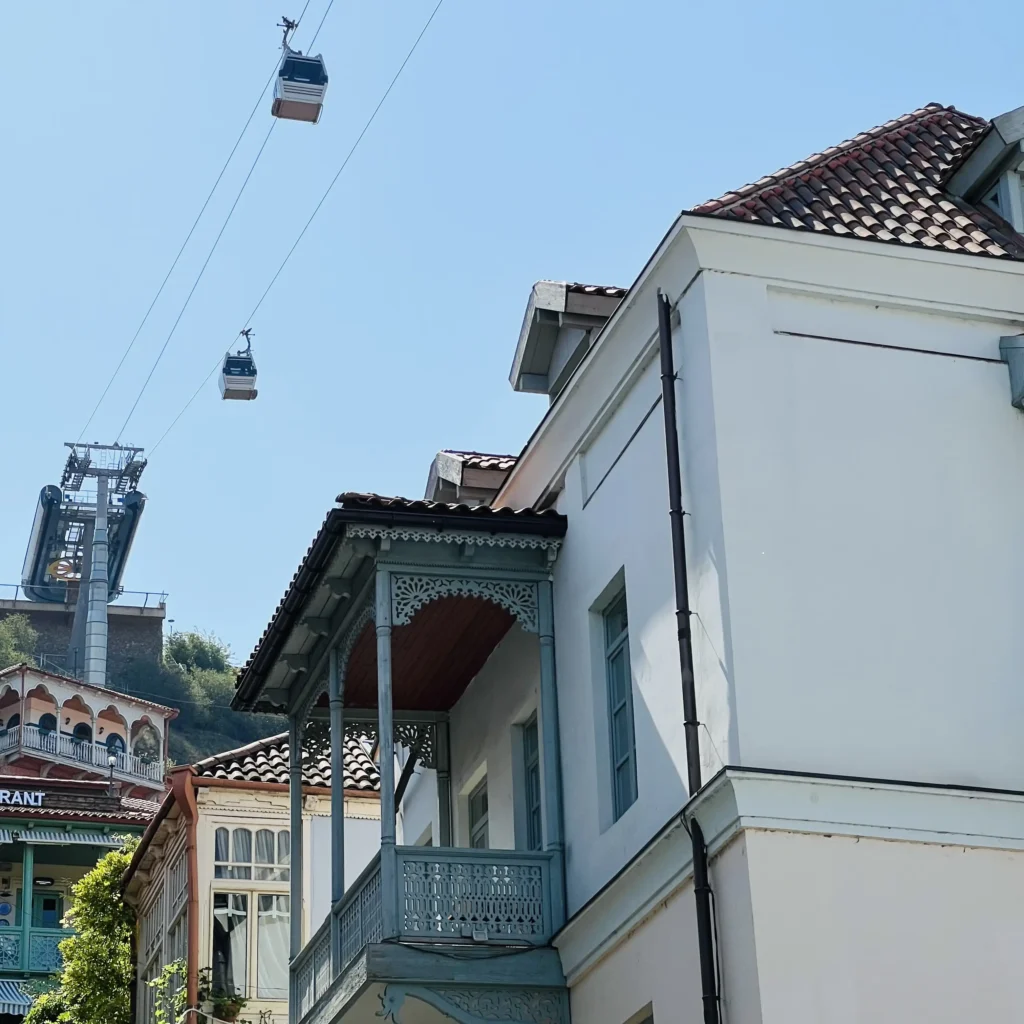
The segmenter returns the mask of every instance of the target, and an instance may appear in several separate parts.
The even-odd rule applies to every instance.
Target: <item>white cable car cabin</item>
[[[328,78],[322,56],[311,57],[302,55],[300,51],[294,51],[285,45],[284,53],[275,83],[272,111],[273,117],[315,123],[319,120],[328,83]]]
[[[255,385],[257,372],[255,362],[250,352],[247,348],[233,354],[229,351],[225,357],[220,384],[222,400],[256,400],[257,392]]]

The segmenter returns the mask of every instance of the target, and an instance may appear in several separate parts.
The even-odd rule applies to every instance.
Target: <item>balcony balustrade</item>
[[[397,847],[397,886],[389,893],[382,887],[380,854],[367,867],[331,913],[340,920],[340,961],[336,972],[332,972],[330,916],[292,964],[295,1003],[301,1021],[325,995],[336,975],[344,972],[367,945],[382,941],[383,901],[389,899],[394,903],[399,941],[417,943],[547,946],[554,932],[551,894],[553,859],[552,853],[422,847]]]
[[[74,934],[71,930],[56,928],[31,928],[28,934],[28,962],[23,964],[22,951],[22,934],[19,930],[7,929],[0,933],[0,970],[52,974],[58,971],[63,964],[59,948],[60,942]]]
[[[110,770],[109,757],[113,754],[115,758],[114,777],[133,781],[142,780],[160,785],[164,776],[164,766],[161,760],[148,761],[127,752],[113,750],[105,745],[83,740],[58,732],[41,730],[33,724],[6,729],[0,736],[0,754],[15,751],[39,752],[68,765],[93,769],[105,774]]]

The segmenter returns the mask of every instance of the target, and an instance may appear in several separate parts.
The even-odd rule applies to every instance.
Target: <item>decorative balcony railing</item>
[[[425,847],[397,847],[397,892],[382,892],[380,854],[371,862],[331,912],[339,919],[340,957],[337,973],[342,973],[366,945],[383,940],[383,900],[394,899],[399,940],[443,944],[476,943],[535,946],[548,946],[555,931],[551,900],[553,857],[552,853]],[[292,964],[293,994],[300,1021],[326,993],[336,975],[331,970],[331,919],[330,915]]]
[[[164,764],[159,760],[150,762],[128,753],[114,750],[104,745],[82,740],[60,733],[42,730],[32,725],[11,727],[0,734],[0,753],[17,748],[45,753],[62,761],[78,766],[85,766],[105,773],[109,771],[109,757],[113,754],[115,761],[114,769],[115,775],[161,783],[164,775]]]
[[[74,934],[71,930],[56,928],[33,928],[29,930],[28,963],[22,964],[22,933],[16,929],[6,929],[0,933],[0,970],[7,971],[27,970],[31,972],[53,974],[61,968],[62,960],[59,948],[60,942]]]

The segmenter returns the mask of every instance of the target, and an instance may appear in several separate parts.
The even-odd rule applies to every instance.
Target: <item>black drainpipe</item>
[[[661,373],[665,430],[676,607],[676,620],[682,683],[685,746],[689,797],[694,796],[702,786],[699,747],[699,722],[697,717],[684,530],[671,323],[671,305],[659,288],[658,294]],[[707,850],[699,822],[693,817],[689,821],[692,852],[698,945],[704,1024],[719,1024],[719,1007],[717,987]]]

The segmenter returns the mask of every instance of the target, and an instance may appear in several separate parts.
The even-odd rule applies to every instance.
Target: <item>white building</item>
[[[534,287],[514,357],[512,386],[551,394],[550,409],[486,507],[341,495],[240,679],[238,706],[287,711],[294,730],[331,707],[332,729],[377,718],[382,734],[382,855],[372,870],[382,927],[350,935],[345,951],[312,942],[296,957],[294,1021],[517,1022],[796,1024],[1019,1019],[1024,1003],[1017,980],[1024,939],[1024,697],[1017,675],[1024,660],[1024,537],[1016,522],[1024,495],[1024,415],[1011,405],[1024,312],[1024,211],[1020,176],[1024,107],[991,123],[931,105],[680,216],[628,291],[544,282]],[[659,363],[659,290],[669,301],[690,616],[701,788],[688,786],[663,394]],[[422,747],[435,768],[404,787],[400,821],[407,841],[442,850],[397,847],[386,741]],[[698,824],[710,858],[711,930],[699,940],[690,835]],[[428,498],[457,499],[463,470],[484,456],[448,452],[430,476]],[[367,891],[357,886],[335,896],[339,930]],[[331,969],[316,980],[307,964],[328,957]]]
[[[142,838],[124,879],[125,896],[138,914],[136,1024],[156,1024],[158,1010],[153,982],[167,965],[181,962],[190,1003],[201,1011],[186,1014],[182,1024],[200,1024],[209,1013],[229,1020],[232,1004],[242,1017],[266,1024],[287,1022],[288,946],[291,923],[292,826],[287,787],[291,757],[286,736],[278,735],[171,770],[170,789]],[[329,756],[308,750],[303,759],[303,790],[299,850],[304,860],[304,888],[297,925],[305,937],[316,934],[329,912],[332,793],[332,774]],[[375,764],[358,740],[347,744],[341,800],[347,825],[348,882],[354,881],[379,846],[379,775]]]

